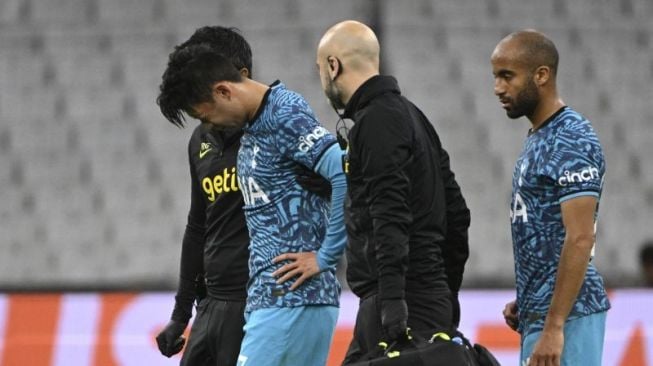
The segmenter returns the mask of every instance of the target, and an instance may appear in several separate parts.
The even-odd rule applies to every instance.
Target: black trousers
[[[452,304],[449,290],[434,292],[406,292],[406,299],[409,317],[407,322],[411,332],[429,338],[435,331],[450,330],[454,328],[452,322]],[[363,356],[378,347],[378,343],[385,338],[381,322],[381,302],[376,295],[363,299],[360,303],[355,325],[353,337],[344,360],[343,365],[357,361]]]
[[[181,366],[236,366],[241,344],[244,334],[243,328],[245,323],[244,315],[245,301],[224,301],[206,297],[198,304],[196,317],[192,325],[188,342],[180,363]]]

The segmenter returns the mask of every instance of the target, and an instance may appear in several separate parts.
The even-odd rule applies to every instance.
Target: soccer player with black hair
[[[243,333],[246,286],[248,279],[249,236],[242,207],[244,203],[237,180],[236,162],[242,131],[238,129],[218,129],[208,123],[202,123],[195,128],[188,144],[191,184],[191,203],[182,248],[179,284],[171,320],[155,339],[162,354],[169,357],[179,352],[185,343],[182,335],[192,315],[193,302],[198,301],[197,312],[181,363],[188,366],[203,365],[236,365]],[[218,26],[206,26],[196,30],[188,40],[176,47],[170,58],[171,63],[175,63],[187,48],[199,45],[216,51],[228,59],[241,77],[251,77],[252,67],[252,55],[250,46],[237,29]],[[329,183],[300,170],[303,184],[327,194],[330,189]],[[160,97],[158,102],[164,109],[168,102]],[[172,119],[176,126],[183,126],[182,120]],[[164,80],[172,76],[168,73],[164,76]]]
[[[200,124],[194,130],[188,145],[191,182],[191,204],[182,246],[179,284],[171,320],[155,339],[163,355],[170,357],[180,351],[184,344],[182,335],[192,315],[193,303],[198,300],[197,314],[191,329],[189,341],[181,361],[182,365],[208,365],[235,364],[243,333],[244,319],[243,315],[246,295],[247,265],[249,239],[242,209],[243,201],[235,180],[235,164],[241,132],[235,131],[218,131],[205,124]],[[200,44],[217,49],[228,58],[245,78],[250,75],[252,64],[250,46],[236,29],[214,26],[200,28],[187,41],[176,47],[170,58],[189,47]]]
[[[160,88],[159,105],[164,116],[173,123],[182,125],[186,114],[218,129],[243,129],[236,167],[239,190],[243,196],[245,216],[250,235],[249,274],[247,294],[245,334],[238,358],[238,365],[325,365],[338,314],[340,287],[335,276],[335,266],[344,249],[346,238],[343,221],[343,206],[346,184],[341,162],[342,154],[334,136],[319,124],[305,100],[278,81],[269,86],[244,77],[230,61],[210,47],[198,45],[184,48],[171,57]],[[330,201],[301,187],[296,180],[297,167],[308,168],[328,179],[332,188]]]
[[[532,30],[513,32],[498,43],[490,57],[494,79],[494,91],[510,119],[526,116],[531,126],[513,172],[511,209],[510,214],[517,286],[516,300],[507,304],[503,312],[507,325],[521,334],[521,365],[573,365],[596,366],[601,365],[607,311],[610,305],[602,278],[592,262],[594,250],[596,221],[606,168],[601,144],[590,122],[583,116],[565,104],[558,94],[556,83],[559,57],[554,43],[542,33]]]

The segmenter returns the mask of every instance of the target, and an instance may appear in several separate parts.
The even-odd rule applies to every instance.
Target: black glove
[[[163,355],[169,358],[174,355],[180,352],[185,343],[185,339],[182,335],[187,325],[188,324],[174,320],[170,320],[163,330],[157,335],[156,340],[159,349],[162,354]]]
[[[397,341],[407,339],[407,327],[408,311],[406,301],[403,299],[394,299],[390,300],[381,300],[381,321],[383,329],[387,337],[386,341]]]
[[[331,198],[331,185],[329,181],[320,175],[308,169],[303,166],[299,166],[296,170],[296,179],[298,183],[301,187],[322,197],[322,198],[329,199]]]

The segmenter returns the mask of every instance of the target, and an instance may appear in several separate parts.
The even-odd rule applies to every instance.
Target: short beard
[[[531,77],[529,77],[529,81],[525,88],[520,91],[513,101],[513,108],[507,111],[507,115],[509,118],[514,119],[524,116],[530,119],[539,103],[539,95],[537,87]]]
[[[342,100],[342,95],[340,91],[336,86],[334,80],[328,80],[326,88],[325,93],[332,106],[336,109],[344,109],[345,105]]]

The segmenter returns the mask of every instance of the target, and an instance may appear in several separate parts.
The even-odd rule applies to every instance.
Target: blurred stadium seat
[[[315,50],[321,34],[331,25],[348,18],[371,21],[373,1],[214,0],[4,0],[0,2],[0,176],[0,241],[5,255],[0,256],[0,288],[26,288],[44,286],[128,287],[143,284],[164,287],[176,282],[181,239],[188,207],[189,187],[186,144],[195,122],[181,132],[162,118],[155,102],[160,78],[172,47],[186,38],[200,25],[217,24],[239,27],[253,46],[255,78],[267,83],[278,79],[305,95],[320,119],[333,131],[337,117],[326,102],[315,68]],[[481,1],[378,1],[384,71],[398,77],[403,93],[416,102],[437,127],[472,211],[471,254],[465,285],[492,286],[512,284],[513,274],[508,217],[511,171],[529,124],[507,119],[494,95],[489,58],[496,42],[513,30],[530,26],[545,31],[553,38],[561,52],[559,82],[564,100],[592,119],[607,154],[608,172],[601,214],[596,262],[612,286],[633,284],[637,274],[636,245],[652,235],[649,221],[653,214],[653,114],[651,110],[653,71],[653,4],[648,0],[592,1]]]
[[[30,8],[30,21],[34,24],[49,26],[50,25],[63,25],[67,26],[74,25],[87,21],[92,10],[92,2],[85,0],[61,0],[39,1],[33,1],[23,0]]]

